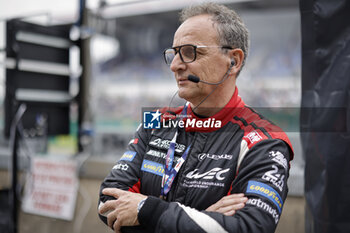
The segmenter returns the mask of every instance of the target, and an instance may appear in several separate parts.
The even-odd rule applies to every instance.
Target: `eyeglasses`
[[[178,46],[166,49],[165,49],[163,53],[164,59],[167,65],[170,65],[174,59],[177,53],[179,53],[182,62],[186,63],[190,63],[196,60],[197,52],[197,48],[207,48],[212,47],[228,49],[232,49],[232,47],[230,46],[198,46],[189,44],[185,44],[185,45]]]

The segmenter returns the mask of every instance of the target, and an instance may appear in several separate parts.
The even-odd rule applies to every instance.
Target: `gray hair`
[[[244,58],[242,64],[242,68],[244,65],[248,54],[249,44],[249,35],[248,30],[239,16],[235,11],[230,9],[225,6],[214,3],[205,3],[203,4],[190,6],[182,10],[180,14],[180,22],[182,23],[188,19],[194,16],[200,15],[207,14],[211,16],[219,36],[218,41],[222,46],[231,46],[235,48],[241,48],[244,54]]]

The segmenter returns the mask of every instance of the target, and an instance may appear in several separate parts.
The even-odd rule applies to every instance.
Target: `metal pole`
[[[85,0],[80,0],[80,14],[79,24],[81,31],[81,37],[78,42],[80,49],[80,59],[82,67],[82,73],[80,78],[79,87],[78,101],[79,105],[78,124],[79,133],[78,138],[79,136],[78,144],[79,152],[83,151],[84,147],[81,140],[82,135],[85,129],[84,123],[92,123],[92,113],[90,108],[89,97],[90,99],[90,94],[91,70],[90,42],[91,41],[90,37],[91,37],[90,32],[87,31],[88,23],[88,10],[85,4]]]
[[[11,233],[17,233],[18,229],[17,224],[18,226],[18,208],[19,194],[20,188],[17,181],[18,179],[18,173],[17,175],[18,169],[18,127],[17,127],[26,109],[26,105],[25,104],[21,104],[18,109],[14,118],[12,122],[11,129],[10,140],[10,144],[12,151],[12,160],[11,167],[12,165],[11,184],[10,197],[10,201],[12,204],[11,211],[11,215],[12,223],[9,228]]]

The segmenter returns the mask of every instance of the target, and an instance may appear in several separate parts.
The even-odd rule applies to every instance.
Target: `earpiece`
[[[233,66],[235,66],[235,60],[233,59],[232,58],[229,69],[227,71],[221,81],[214,83],[212,83],[200,80],[200,78],[196,76],[191,74],[189,75],[188,75],[187,79],[192,82],[196,83],[200,82],[210,85],[218,85],[224,82],[228,77]]]

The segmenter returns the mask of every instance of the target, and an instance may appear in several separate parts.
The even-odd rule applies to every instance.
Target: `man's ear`
[[[234,65],[232,66],[234,66],[240,69],[242,65],[244,58],[244,53],[241,49],[237,48],[236,49],[232,49],[230,52],[230,55],[231,61],[234,61]],[[230,63],[232,64],[232,62]]]
[[[244,58],[244,53],[241,49],[237,48],[229,51],[229,56],[231,60],[231,74],[238,74],[242,66]]]

